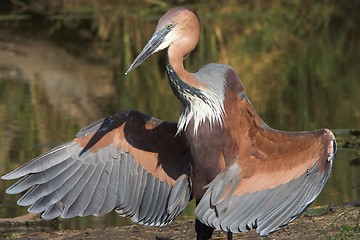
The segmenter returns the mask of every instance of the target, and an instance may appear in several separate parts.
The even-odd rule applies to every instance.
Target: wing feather
[[[177,130],[176,124],[164,122],[134,111],[129,111],[99,121],[81,130],[73,141],[61,145],[27,163],[1,178],[7,180],[22,178],[8,189],[7,193],[13,194],[28,190],[19,200],[18,205],[29,206],[29,211],[35,213],[42,213],[42,217],[48,219],[58,217],[69,218],[77,216],[102,215],[114,209],[121,215],[130,217],[133,221],[148,225],[163,225],[172,221],[185,207],[191,196],[190,169],[191,156],[186,142],[183,137],[175,135]]]
[[[47,219],[51,219],[55,218],[59,216],[63,213],[63,209],[61,205],[57,203],[58,204],[54,204],[52,205],[47,209],[46,209],[41,216],[42,218]]]
[[[48,169],[48,171],[42,172],[38,174],[30,174],[23,178],[22,179],[11,186],[6,190],[6,193],[11,194],[16,194],[24,191],[35,184],[39,185],[47,182],[56,177],[60,174],[65,171],[73,165],[75,161],[71,159],[68,159]]]
[[[58,188],[61,187],[64,182],[69,178],[80,168],[80,164],[78,163],[74,163],[72,167],[68,168],[68,171],[64,171],[62,172],[58,175],[44,184],[29,184],[28,182],[28,185],[34,188],[36,187],[36,191],[29,191],[20,198],[17,203],[21,206],[29,206],[40,199],[43,196],[50,194],[53,190]],[[31,176],[33,175],[28,175]]]
[[[70,157],[70,154],[63,151],[67,146],[65,145],[61,145],[46,153],[40,156],[25,164],[11,172],[1,177],[4,180],[11,180],[19,178],[28,175],[28,174],[41,172],[45,170],[62,162],[69,157]]]
[[[91,200],[94,196],[96,191],[99,191],[100,187],[99,184],[99,180],[101,175],[104,170],[105,166],[105,163],[101,163],[96,165],[94,172],[93,172],[88,180],[84,186],[83,189],[76,199],[67,210],[67,215],[66,213],[67,218],[71,218],[77,216],[85,216],[83,212],[88,206],[90,204]]]
[[[80,168],[81,164],[82,163],[76,162],[73,167],[74,174],[64,173],[63,179],[59,174],[59,179],[54,179],[54,183],[49,181],[47,183],[53,190],[50,194],[46,195],[38,200],[38,201],[34,203],[29,207],[28,211],[32,213],[39,213],[44,211],[59,201],[71,190],[78,181],[84,172],[85,172],[86,168]]]
[[[100,216],[111,211],[111,210],[115,208],[117,196],[117,192],[119,171],[119,167],[120,165],[118,160],[114,161],[113,162],[112,167],[109,178],[109,181],[106,187],[106,192],[105,196],[103,200],[102,206],[99,210],[95,215]]]
[[[97,213],[101,208],[105,198],[106,198],[106,193],[107,187],[109,183],[110,176],[113,164],[113,161],[106,161],[105,164],[103,171],[100,173],[100,177],[97,184],[93,194],[89,203],[86,207],[81,214],[83,216],[87,216],[93,214],[97,214]]]
[[[71,207],[76,201],[83,191],[88,182],[96,171],[96,165],[90,164],[84,167],[86,168],[86,169],[82,176],[80,177],[78,181],[74,186],[60,201],[61,204],[64,205],[64,210],[61,216],[63,218],[70,218],[75,216],[77,215],[74,215]]]
[[[148,219],[151,214],[148,212],[152,210],[151,205],[151,200],[156,198],[157,197],[152,195],[156,192],[155,187],[156,182],[155,184],[156,179],[154,178],[149,177],[146,179],[146,183],[147,189],[146,187],[144,192],[143,199],[139,207],[139,214],[138,218],[140,223],[145,224],[147,224],[146,223]]]
[[[126,184],[129,172],[130,165],[126,163],[128,162],[128,160],[127,155],[121,155],[120,162],[119,174],[118,185],[118,192],[116,206],[119,208],[121,208],[124,201],[125,195],[126,194],[121,194],[119,193],[124,193],[127,191]]]
[[[162,187],[161,198],[159,202],[160,204],[160,208],[156,209],[158,210],[154,221],[154,225],[157,226],[162,226],[166,216],[168,215],[166,210],[167,206],[167,202],[170,191],[170,189],[165,186],[167,185],[162,184],[163,188]]]
[[[140,222],[141,223],[145,225],[151,225],[153,219],[155,214],[154,213],[156,209],[155,208],[157,199],[159,198],[159,190],[161,183],[156,179],[154,179],[153,189],[148,191],[152,191],[153,192],[148,192],[148,196],[150,196],[150,204],[148,210],[149,211],[144,214],[146,215],[145,219]]]
[[[195,212],[198,219],[206,225],[226,231],[237,232],[242,232],[254,229],[262,236],[266,236],[288,224],[295,219],[312,203],[322,190],[330,174],[336,149],[336,143],[333,134],[328,130],[324,129],[306,133],[288,133],[277,131],[265,127],[260,131],[253,131],[254,137],[249,138],[250,144],[243,144],[237,156],[238,160],[220,172],[211,183],[206,186],[208,188],[198,204]],[[274,139],[270,133],[279,135],[279,137],[284,138],[287,145],[291,150],[286,151]],[[295,146],[290,147],[291,137]],[[275,144],[278,148],[266,148]],[[282,161],[276,161],[274,157],[278,157]],[[295,148],[301,146],[305,149]]]
[[[133,178],[133,173],[135,166],[136,168],[135,162],[130,160],[128,156],[126,154],[126,162],[123,163],[127,165],[125,165],[120,166],[124,168],[124,178],[123,183],[121,180],[123,190],[122,191],[122,192],[126,192],[129,194],[124,194],[124,198],[122,198],[122,200],[119,205],[122,207],[117,209],[119,209],[118,213],[123,216],[125,217],[130,215],[131,214],[127,214],[129,209],[131,208],[131,204],[133,204],[133,203],[130,199],[132,194],[134,193],[134,189],[132,187],[132,180],[137,180]]]
[[[218,183],[213,181],[198,205],[196,210],[196,214],[200,221],[215,228],[233,232],[243,232],[255,228],[260,235],[265,236],[275,231],[291,222],[303,212],[312,201],[317,197],[324,185],[329,173],[322,174],[318,166],[309,174],[306,173],[299,177],[277,187],[260,191],[231,196],[231,202],[228,207],[222,212],[216,211],[216,206],[211,205],[211,194],[212,186]]]

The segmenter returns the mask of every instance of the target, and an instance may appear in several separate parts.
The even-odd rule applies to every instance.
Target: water
[[[108,41],[110,46],[94,48],[106,52],[107,60],[93,62],[85,56],[92,56],[94,45],[77,45],[74,36],[68,36],[61,45],[56,36],[51,40],[46,36],[33,37],[32,32],[1,30],[0,42],[0,175],[4,174],[62,142],[72,139],[79,129],[101,118],[129,109],[134,109],[168,121],[177,121],[180,105],[172,94],[165,75],[164,54],[154,55],[128,76],[123,74],[149,38],[154,27],[153,17],[121,17],[124,23],[113,40]],[[272,127],[285,130],[309,130],[324,127],[331,129],[360,129],[360,105],[359,56],[355,53],[359,45],[359,39],[350,34],[353,30],[348,21],[338,23],[342,25],[324,29],[320,27],[323,19],[311,18],[312,14],[295,18],[273,7],[261,14],[262,6],[251,9],[236,10],[251,13],[242,15],[225,8],[217,15],[211,15],[207,9],[198,8],[202,26],[200,45],[186,62],[187,68],[193,71],[210,61],[229,64],[237,71],[254,106],[265,121]],[[339,149],[330,178],[325,188],[313,205],[338,204],[360,200],[360,170],[359,147],[343,148],[344,141],[357,141],[352,135],[338,135]],[[66,229],[127,224],[131,222],[112,213],[102,217],[77,218],[60,222],[57,228]],[[17,206],[16,201],[22,195],[14,196],[7,195],[3,192],[11,183],[0,180],[0,217],[15,217],[26,213],[26,208]],[[192,217],[194,206],[193,202],[184,212],[183,217]],[[142,27],[143,31],[130,28],[134,22]],[[305,26],[296,28],[296,23]],[[309,27],[309,21],[314,21]]]

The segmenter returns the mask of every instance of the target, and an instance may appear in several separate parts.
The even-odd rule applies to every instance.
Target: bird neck
[[[177,41],[170,45],[168,51],[168,62],[176,73],[179,79],[180,79],[185,83],[193,87],[202,89],[200,88],[204,87],[199,83],[201,82],[197,81],[193,74],[189,72],[184,68],[184,64],[183,63],[184,59],[193,49],[193,47],[189,46],[188,42],[185,40],[181,40],[183,41]]]
[[[166,63],[167,72],[170,85],[175,96],[179,99],[183,106],[182,112],[178,122],[178,129],[177,134],[185,130],[191,131],[193,135],[196,135],[199,128],[202,124],[208,124],[210,128],[215,124],[222,126],[224,113],[223,104],[215,94],[202,86],[198,80],[196,80],[195,75],[186,71],[183,66],[182,61],[180,66],[179,60],[174,60],[174,56],[168,55]],[[190,129],[187,128],[190,122]]]

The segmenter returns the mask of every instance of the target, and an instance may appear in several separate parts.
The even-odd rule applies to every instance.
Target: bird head
[[[177,7],[171,9],[164,14],[159,20],[155,31],[150,39],[143,49],[128,69],[125,74],[127,74],[132,70],[139,66],[143,62],[151,55],[159,51],[168,48],[172,44],[177,41],[181,40],[182,41],[188,42],[187,46],[188,46],[187,52],[192,51],[195,47],[198,41],[199,37],[199,20],[196,14],[192,11],[186,8],[182,7]]]

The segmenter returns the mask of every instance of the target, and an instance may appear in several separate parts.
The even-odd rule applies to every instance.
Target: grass
[[[360,220],[360,207],[358,207],[354,209],[351,209],[341,214],[338,218],[334,220],[333,225],[335,222],[336,221],[340,221],[342,217],[352,211],[356,211],[358,212],[357,216],[357,220],[355,225],[342,224],[342,225],[338,227],[340,232],[339,236],[335,238],[338,239],[359,239],[360,237],[360,226],[359,228]]]

